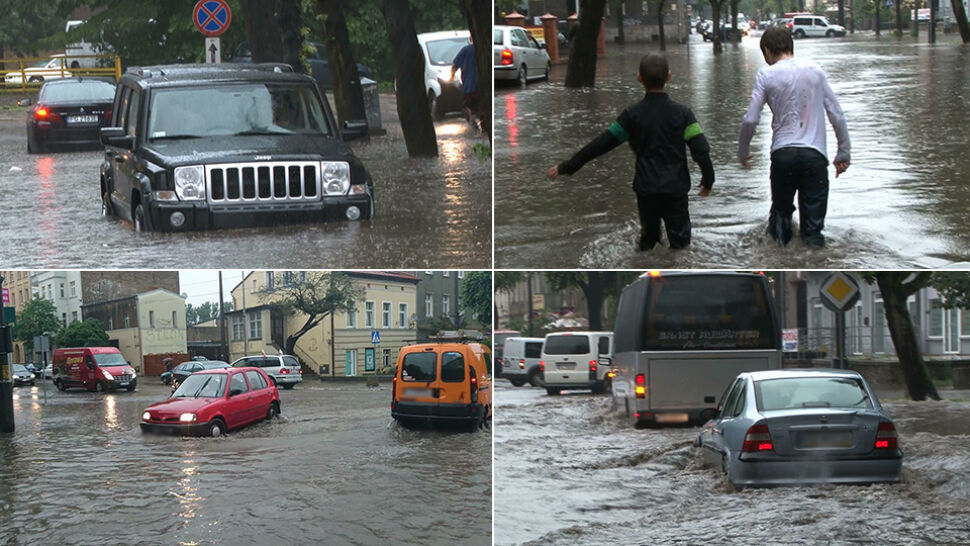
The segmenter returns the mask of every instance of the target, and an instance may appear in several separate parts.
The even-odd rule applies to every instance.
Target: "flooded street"
[[[14,406],[17,433],[0,437],[0,543],[7,544],[249,544],[491,544],[491,436],[487,431],[471,434],[446,431],[408,430],[391,423],[389,385],[371,389],[358,382],[326,383],[310,380],[292,390],[280,390],[282,418],[274,423],[261,422],[216,439],[145,436],[139,430],[140,415],[149,404],[165,399],[170,391],[154,377],[142,377],[135,393],[120,392],[103,395],[76,390],[60,393],[48,385],[47,400],[40,386],[16,388]]]
[[[0,236],[5,242],[3,265],[9,268],[73,267],[77,268],[252,267],[279,268],[365,268],[491,267],[491,162],[478,160],[471,147],[485,141],[459,117],[449,117],[437,123],[439,158],[427,159],[408,158],[392,96],[383,96],[382,113],[387,135],[348,144],[373,176],[376,198],[376,219],[372,222],[338,222],[177,233],[134,233],[131,223],[102,217],[98,186],[99,168],[105,154],[99,151],[69,152],[27,155],[23,113],[3,112],[0,121],[0,186],[3,192],[3,210],[0,214]]]
[[[689,249],[676,253],[665,247],[644,254],[634,250],[640,229],[632,186],[634,157],[626,144],[588,164],[575,175],[550,182],[545,177],[546,169],[564,160],[608,127],[623,108],[642,99],[643,91],[636,78],[640,56],[657,50],[657,45],[608,45],[606,56],[599,59],[595,89],[565,90],[566,65],[554,65],[550,82],[531,83],[526,89],[503,87],[496,91],[495,220],[496,267],[783,268],[937,267],[970,259],[970,220],[964,188],[970,169],[965,121],[970,118],[970,50],[950,42],[931,46],[911,39],[858,35],[841,39],[811,39],[795,41],[795,57],[818,62],[826,72],[845,113],[852,143],[852,165],[839,179],[829,165],[830,188],[825,250],[809,250],[799,240],[781,250],[765,234],[770,203],[769,162],[771,112],[766,106],[752,144],[753,167],[746,171],[737,162],[737,135],[757,70],[765,65],[756,36],[745,37],[740,45],[726,45],[724,54],[714,57],[711,44],[694,33],[688,45],[670,45],[666,53],[673,76],[667,90],[673,99],[691,106],[711,146],[717,181],[709,198],[690,197],[694,241]],[[830,163],[837,143],[830,125],[826,124]],[[689,160],[694,186],[700,181],[700,170]]]
[[[542,388],[513,388],[506,380],[496,383],[495,444],[495,544],[773,544],[813,544],[822,543],[967,544],[970,533],[970,400],[916,403],[899,399],[882,400],[896,422],[904,455],[902,483],[893,485],[797,487],[735,491],[721,474],[703,466],[699,451],[693,447],[699,428],[632,429],[609,412],[611,397],[578,392],[550,398]]]

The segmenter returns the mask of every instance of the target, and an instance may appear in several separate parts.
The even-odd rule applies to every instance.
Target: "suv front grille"
[[[211,204],[237,204],[267,202],[296,202],[319,201],[321,192],[321,186],[319,162],[264,162],[206,165],[207,201]]]

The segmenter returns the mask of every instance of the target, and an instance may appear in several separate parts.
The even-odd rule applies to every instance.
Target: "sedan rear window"
[[[402,380],[407,381],[433,381],[436,377],[436,354],[432,352],[427,352],[423,353],[410,353],[405,356],[403,361]]]
[[[60,83],[44,86],[41,91],[38,102],[112,102],[115,94],[115,86],[109,83],[101,81],[87,81],[83,82]]]
[[[573,336],[569,335],[561,335],[559,336],[550,336],[546,338],[544,348],[545,354],[560,355],[567,355],[588,354],[590,350],[589,338],[584,335]]]
[[[759,410],[764,411],[809,408],[872,408],[871,400],[860,382],[853,378],[827,377],[800,377],[796,378],[784,378],[759,381],[755,383]]]

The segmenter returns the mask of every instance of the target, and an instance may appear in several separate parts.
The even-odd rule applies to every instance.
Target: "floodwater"
[[[635,430],[610,410],[611,398],[576,391],[552,398],[539,388],[516,388],[504,380],[496,383],[495,438],[495,544],[807,544],[830,543],[968,544],[970,536],[970,401],[915,402],[896,400],[882,402],[896,422],[904,457],[901,483],[865,486],[852,485],[734,490],[718,471],[704,466],[698,449],[692,446],[700,428],[693,427]]]
[[[41,387],[15,389],[15,433],[0,438],[0,544],[375,544],[491,544],[491,433],[403,429],[391,423],[388,387],[368,388],[362,383],[320,383],[313,380],[281,393],[281,420],[258,423],[216,439],[142,435],[138,425],[144,408],[167,397],[168,389],[154,378],[144,378],[135,393],[120,392],[103,395],[76,390],[60,393],[48,385],[47,400]]]
[[[154,268],[177,267],[216,268],[425,268],[491,267],[492,242],[491,229],[491,160],[480,161],[472,149],[475,144],[488,143],[459,116],[436,122],[439,158],[408,158],[393,98],[385,96],[381,114],[388,135],[348,143],[375,179],[376,219],[372,222],[339,222],[177,233],[135,233],[130,222],[102,218],[98,181],[103,152],[91,151],[27,155],[23,114],[6,113],[0,123],[0,238],[5,242],[1,260],[6,268]]]
[[[738,45],[726,45],[724,54],[714,57],[711,44],[693,33],[688,45],[670,45],[666,54],[673,77],[667,88],[671,98],[691,106],[711,145],[717,181],[710,198],[690,197],[694,241],[688,250],[677,252],[666,247],[645,253],[634,250],[640,229],[632,186],[634,160],[627,145],[589,163],[576,174],[550,182],[544,177],[548,168],[566,159],[607,127],[626,106],[642,99],[642,87],[636,82],[638,61],[644,53],[657,51],[657,45],[608,45],[606,56],[598,59],[596,88],[577,90],[564,89],[565,65],[554,66],[550,81],[531,84],[526,88],[498,88],[495,101],[496,267],[623,267],[706,268],[715,267],[798,268],[937,267],[970,259],[970,218],[965,185],[970,176],[966,120],[970,119],[970,50],[950,41],[931,46],[922,41],[859,34],[845,38],[800,40],[795,42],[795,57],[812,60],[823,66],[846,115],[852,146],[852,165],[838,180],[829,166],[830,195],[823,250],[809,250],[798,240],[781,249],[765,235],[770,202],[769,167],[771,112],[766,106],[752,144],[753,167],[746,171],[737,162],[737,134],[757,70],[765,65],[755,36],[747,37]],[[837,140],[827,125],[828,160],[833,159]],[[700,169],[689,159],[694,186],[700,181]]]

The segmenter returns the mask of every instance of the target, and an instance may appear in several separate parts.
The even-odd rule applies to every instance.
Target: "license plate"
[[[129,382],[125,381],[123,382],[118,382],[119,386],[128,386],[129,384]]]
[[[655,417],[657,423],[667,424],[674,423],[688,423],[689,418],[687,413],[657,413]]]
[[[424,397],[422,398],[427,398],[432,396],[431,389],[406,389],[402,392],[404,396],[415,398]]]
[[[560,369],[565,369],[570,370],[575,369],[576,365],[575,363],[557,363],[557,368]]]
[[[800,449],[849,448],[853,446],[853,436],[851,432],[829,431],[802,431],[795,434],[795,448]]]
[[[98,116],[94,115],[75,115],[66,117],[69,124],[82,123],[98,123]]]

